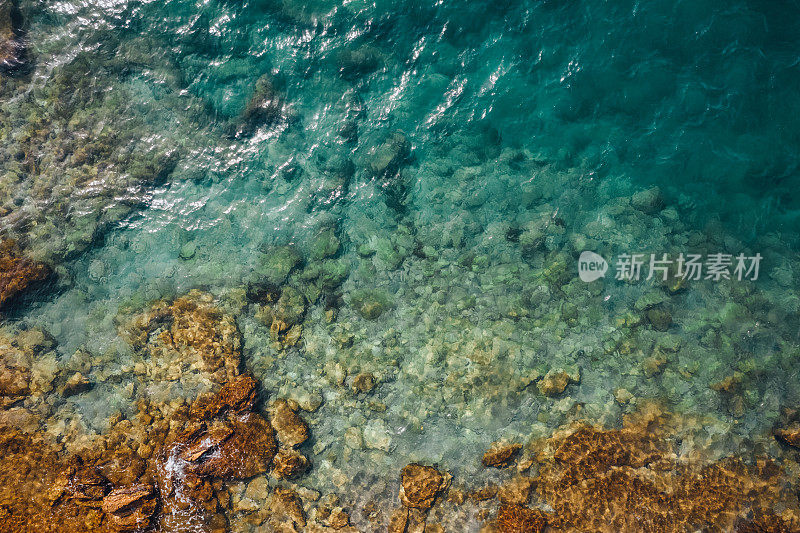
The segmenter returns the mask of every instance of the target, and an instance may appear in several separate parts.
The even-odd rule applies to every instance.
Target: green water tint
[[[84,372],[95,387],[56,403],[52,417],[75,420],[82,431],[106,431],[111,415],[132,413],[132,399],[147,394],[147,385],[132,378],[132,348],[118,335],[118,324],[160,298],[172,299],[198,287],[210,293],[236,321],[243,338],[245,364],[269,394],[316,407],[307,417],[314,433],[308,482],[329,491],[354,472],[387,479],[410,461],[438,462],[457,474],[476,474],[476,458],[495,440],[549,435],[581,403],[585,418],[611,426],[647,398],[661,399],[678,412],[700,412],[716,419],[713,457],[748,451],[767,435],[783,406],[798,406],[798,273],[798,121],[797,19],[771,5],[740,2],[720,8],[709,2],[591,3],[296,3],[288,1],[23,5],[34,62],[26,75],[0,80],[3,232],[20,240],[30,255],[57,265],[52,293],[37,295],[7,317],[7,328],[43,328],[56,339],[59,365]],[[759,280],[614,280],[612,258],[634,253],[763,255]],[[578,255],[589,249],[608,259],[612,271],[589,284],[578,278]],[[352,379],[368,373],[376,378],[373,390],[354,393]],[[302,332],[296,345],[281,345],[294,325]],[[276,316],[288,327],[271,333]]]

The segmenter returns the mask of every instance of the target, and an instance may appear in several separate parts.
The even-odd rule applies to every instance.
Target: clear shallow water
[[[644,2],[454,2],[122,2],[26,4],[34,64],[26,94],[42,89],[82,52],[104,91],[126,95],[101,107],[132,120],[137,145],[175,152],[176,163],[166,179],[150,186],[138,208],[100,232],[85,252],[55,255],[60,264],[57,290],[12,314],[16,326],[39,326],[53,334],[65,365],[80,348],[102,357],[90,372],[96,388],[59,406],[61,416],[80,415],[88,431],[104,430],[112,413],[131,409],[131,399],[120,395],[131,350],[117,335],[117,313],[199,287],[223,298],[248,281],[263,254],[276,245],[294,244],[308,259],[314,235],[333,227],[342,245],[337,258],[349,271],[340,291],[345,302],[334,325],[326,324],[323,301],[308,306],[301,348],[278,354],[251,307],[236,311],[247,365],[273,396],[320,393],[326,403],[310,416],[320,460],[311,475],[327,481],[344,468],[389,475],[411,460],[439,461],[457,471],[495,439],[548,433],[578,401],[591,419],[614,425],[627,407],[614,401],[614,391],[624,387],[636,397],[665,399],[673,408],[715,415],[733,436],[717,454],[731,453],[772,425],[780,406],[798,402],[798,197],[800,48],[796,2]],[[591,248],[610,259],[622,253],[759,252],[765,257],[759,282],[698,282],[674,297],[648,282],[627,284],[609,279],[592,286],[577,280],[577,253]],[[285,104],[285,118],[238,139],[230,136],[262,75],[269,75]],[[374,399],[386,408],[348,399],[329,379],[331,363],[380,377]],[[399,129],[411,149],[396,178],[373,174],[384,141]],[[534,376],[562,366],[582,376],[563,398],[545,398],[530,383]],[[673,316],[668,332],[620,327],[620,316],[644,314],[654,296]],[[393,305],[375,321],[354,311],[352,297],[363,288],[379,288]],[[743,368],[747,376],[739,407],[708,386]],[[350,451],[342,437],[349,426],[392,439]],[[655,186],[661,190],[663,206],[632,208],[629,196]],[[648,376],[642,362],[668,351],[666,368]],[[525,250],[529,230],[544,227],[543,242]],[[336,343],[343,329],[355,337],[345,348]],[[119,202],[119,196],[104,198],[104,210]],[[102,130],[102,117],[88,122]]]

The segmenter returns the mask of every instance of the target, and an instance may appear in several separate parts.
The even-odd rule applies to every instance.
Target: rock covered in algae
[[[262,281],[274,287],[281,285],[286,281],[290,273],[302,263],[302,257],[298,251],[292,246],[279,246],[270,249],[259,256],[258,263],[254,270],[254,274]]]
[[[276,86],[275,81],[268,73],[259,78],[256,82],[252,96],[241,113],[235,135],[245,137],[252,136],[261,126],[270,126],[285,118],[285,102],[283,96]]]
[[[565,391],[567,387],[570,383],[580,383],[580,378],[579,374],[570,374],[561,369],[552,369],[536,384],[539,390],[544,396],[557,396]]]
[[[449,474],[443,474],[434,467],[412,463],[401,469],[401,486],[399,495],[401,503],[406,507],[424,510],[431,509],[437,496],[447,488],[451,478]]]
[[[350,299],[351,304],[361,316],[367,319],[372,320],[376,319],[382,315],[385,311],[391,307],[391,303],[388,296],[382,291],[373,289],[361,289],[353,292]]]
[[[47,279],[51,272],[48,266],[44,264],[25,257],[15,241],[11,239],[4,239],[0,245],[0,309],[10,303],[14,298],[22,293],[32,285]]]
[[[388,136],[383,143],[378,146],[371,155],[369,167],[374,176],[382,176],[395,173],[409,157],[410,151],[410,144],[403,133],[398,131]]]

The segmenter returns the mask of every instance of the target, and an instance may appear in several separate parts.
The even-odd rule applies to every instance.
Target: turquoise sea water
[[[54,143],[35,144],[41,173],[53,173],[43,186],[4,180],[3,206],[39,222],[34,225],[4,214],[2,233],[18,238],[31,254],[56,266],[57,282],[26,300],[6,316],[7,328],[42,327],[56,339],[59,365],[82,369],[95,385],[89,392],[53,402],[53,417],[80,421],[81,431],[103,432],[114,412],[132,413],[132,398],[154,393],[125,370],[135,356],[119,335],[120,316],[197,287],[211,293],[235,316],[244,341],[245,363],[271,396],[319,397],[323,405],[307,415],[314,432],[311,480],[329,487],[341,472],[390,477],[411,460],[439,462],[455,472],[476,470],[472,460],[495,439],[548,434],[578,402],[590,419],[613,425],[634,406],[614,399],[623,387],[635,398],[660,398],[679,411],[708,413],[728,435],[711,455],[743,450],[774,424],[780,407],[800,402],[800,255],[800,6],[799,2],[619,1],[362,2],[230,0],[88,1],[22,2],[32,62],[27,72],[2,88],[1,172],[19,172],[14,154],[36,104],[59,136],[74,138],[63,158],[48,156]],[[294,245],[309,265],[325,263],[314,246],[331,229],[341,245],[330,257],[345,281],[308,300],[301,345],[280,351],[251,303],[231,304],[278,246]],[[617,256],[632,253],[763,255],[759,280],[700,280],[673,294],[652,281],[624,282],[612,277]],[[260,80],[269,80],[278,118],[249,122],[243,115]],[[90,158],[100,184],[74,177],[76,147],[97,137],[109,146]],[[375,373],[379,386],[366,400],[335,384],[337,371]],[[606,279],[584,284],[578,277],[577,256],[588,249],[612,263]],[[560,398],[541,395],[534,383],[549,371],[563,368],[576,378]],[[171,162],[143,187],[127,161],[153,153]],[[373,320],[356,312],[363,291],[377,291],[387,310]],[[741,388],[729,396],[709,386],[739,372]],[[667,328],[656,328],[651,309],[669,312]],[[341,307],[331,324],[324,315],[330,307]],[[306,281],[297,273],[288,283],[303,288]]]

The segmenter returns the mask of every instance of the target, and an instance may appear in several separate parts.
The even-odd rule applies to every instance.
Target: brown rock
[[[306,523],[301,500],[294,490],[278,487],[273,492],[271,499],[271,508],[278,517],[282,515],[301,527],[305,527]]]
[[[181,457],[188,462],[187,471],[200,476],[227,479],[244,479],[266,472],[277,450],[277,445],[272,429],[267,421],[257,413],[247,413],[220,423],[215,423],[192,437],[181,452]]]
[[[147,464],[134,450],[124,449],[121,448],[114,451],[113,455],[96,463],[97,470],[115,486],[126,485],[133,485],[144,474]]]
[[[31,284],[45,280],[52,273],[47,266],[24,257],[18,247],[15,241],[7,238],[0,243],[0,310],[18,295],[27,289]],[[0,6],[0,16],[4,16],[1,12],[6,10],[6,6]],[[7,46],[2,42],[4,37],[0,36],[0,47]],[[10,5],[11,1],[3,3]],[[0,49],[0,55],[4,51]],[[0,27],[0,32],[4,31]],[[0,61],[4,61],[1,56]]]
[[[562,370],[548,372],[537,384],[539,391],[546,396],[556,396],[564,392],[566,388],[571,381],[569,374]]]
[[[504,484],[501,488],[498,493],[499,500],[504,504],[512,504],[523,505],[527,504],[530,498],[531,489],[534,485],[533,479],[525,476],[516,476]]]
[[[192,408],[193,416],[203,419],[209,419],[217,417],[227,411],[242,412],[253,410],[257,395],[257,382],[251,376],[243,375],[227,383],[216,394],[200,396]]]
[[[12,344],[12,339],[4,337],[0,339],[0,407],[5,407],[29,395],[31,375],[29,367],[30,363],[28,355]]]
[[[102,508],[107,515],[111,526],[118,531],[128,531],[147,528],[158,507],[158,500],[153,486],[146,484],[137,484],[114,489],[103,499]]]
[[[401,478],[400,501],[405,507],[427,510],[433,505],[435,498],[449,485],[450,475],[446,477],[433,467],[411,463],[402,469]]]
[[[280,449],[273,459],[272,471],[275,476],[282,479],[290,479],[299,476],[308,468],[309,462],[305,456],[295,450],[289,449]]]
[[[388,533],[406,533],[406,527],[408,520],[409,511],[407,507],[401,507],[392,512],[389,522],[388,529]]]
[[[470,495],[471,498],[477,501],[484,501],[492,499],[497,496],[498,489],[496,485],[487,485],[487,486],[477,490],[473,491]]]
[[[522,448],[521,444],[517,443],[507,444],[509,443],[494,442],[489,450],[485,452],[482,459],[482,463],[484,467],[491,467],[502,468],[510,466],[514,459]]]
[[[359,393],[369,393],[374,389],[375,385],[375,379],[373,374],[368,372],[364,372],[355,376],[352,383],[353,390]]]
[[[106,478],[94,467],[86,467],[77,471],[70,481],[67,487],[67,491],[70,495],[70,498],[80,505],[92,507],[101,507],[103,498],[110,491],[110,484]]]
[[[91,388],[91,384],[89,380],[79,372],[75,372],[65,383],[61,390],[62,396],[67,397],[85,392]]]
[[[800,423],[795,423],[787,427],[774,430],[774,435],[777,440],[782,443],[796,448],[800,448]]]
[[[341,507],[337,507],[332,510],[330,515],[327,520],[329,526],[337,529],[341,529],[349,526],[349,515]]]
[[[546,514],[542,511],[528,508],[521,505],[501,505],[498,511],[496,522],[496,526],[499,532],[506,533],[539,533],[544,531],[548,523]]]
[[[279,439],[282,444],[289,447],[294,447],[298,446],[307,440],[310,435],[308,427],[304,420],[295,412],[286,400],[280,399],[275,401],[271,409],[271,421]]]

